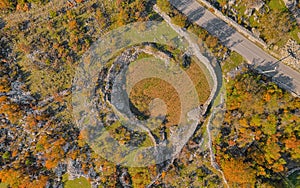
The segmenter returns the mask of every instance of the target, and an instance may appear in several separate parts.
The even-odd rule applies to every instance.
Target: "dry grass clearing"
[[[180,116],[181,105],[178,93],[169,83],[161,79],[157,78],[148,78],[139,82],[135,85],[131,91],[130,95],[130,99],[133,105],[142,113],[146,116],[150,117],[150,112],[149,105],[154,99],[159,98],[164,102],[167,107],[167,114],[159,114],[163,116],[167,115],[167,121],[166,125],[169,126],[178,124]]]
[[[204,73],[199,65],[194,61],[196,61],[193,57],[190,65],[185,71],[188,75],[194,84],[199,98],[199,102],[202,104],[209,98],[210,94],[211,91],[210,86]]]
[[[165,81],[161,79],[157,78],[147,78],[140,81],[134,85],[130,92],[130,98],[131,102],[134,107],[138,112],[137,114],[141,115],[145,118],[150,117],[151,113],[153,113],[149,107],[152,101],[158,98],[162,100],[167,108],[166,114],[161,114],[162,116],[166,116],[166,126],[171,126],[176,125],[180,122],[181,107],[181,103],[180,98],[176,90],[172,85]],[[203,104],[208,98],[210,94],[210,87],[205,75],[202,70],[194,60],[192,59],[191,63],[189,67],[184,69],[187,74],[193,83],[197,92],[200,104]]]

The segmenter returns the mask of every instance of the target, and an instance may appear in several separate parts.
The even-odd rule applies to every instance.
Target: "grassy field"
[[[64,187],[67,188],[90,188],[91,186],[91,185],[88,180],[84,177],[81,177],[73,180],[69,180],[68,178],[68,174],[64,174],[63,177]]]
[[[192,63],[191,61],[190,68],[189,66],[187,70],[186,68],[186,72],[194,84],[197,92],[198,94],[199,102],[201,103],[205,103],[206,99],[207,100],[210,95],[211,89],[210,91],[210,86],[206,77],[204,71],[198,65],[196,62],[197,60],[194,58],[192,58]]]
[[[230,55],[225,61],[222,66],[223,73],[225,74],[232,70],[234,68],[238,66],[244,62],[245,61],[243,57],[237,53],[233,51]]]
[[[149,105],[151,101],[157,98],[162,100],[165,104],[167,108],[166,113],[161,115],[166,115],[167,122],[166,124],[167,126],[176,125],[179,120],[181,112],[181,105],[180,98],[175,88],[167,82],[161,79],[157,78],[149,78],[142,80],[135,84],[130,93],[130,99],[135,108],[145,116],[143,117],[148,117],[152,114],[149,109]],[[184,69],[186,73],[191,80],[193,84],[198,95],[198,99],[200,103],[204,103],[208,98],[210,94],[210,87],[205,75],[202,70],[197,64],[193,58],[189,67]],[[153,114],[159,115],[159,114],[155,108]],[[161,109],[159,106],[157,109]]]
[[[300,43],[300,38],[298,37],[298,33],[300,33],[300,28],[299,27],[295,27],[291,32],[290,30],[290,34],[291,38],[292,38],[299,43]]]
[[[9,186],[8,185],[10,184],[4,183],[0,183],[0,188],[8,188]]]
[[[279,10],[281,11],[287,9],[283,1],[281,0],[270,0],[270,3],[269,1],[268,6],[271,8],[269,9],[275,10]]]
[[[156,78],[148,78],[138,82],[132,90],[130,94],[130,98],[134,106],[141,112],[146,116],[150,116],[150,111],[148,107],[151,101],[155,99],[156,98],[158,98],[164,101],[166,106],[167,106],[167,117],[168,123],[167,121],[166,125],[177,125],[179,120],[181,107],[179,96],[175,89],[170,84],[163,80]],[[164,114],[160,114],[157,111],[158,115],[166,115]]]

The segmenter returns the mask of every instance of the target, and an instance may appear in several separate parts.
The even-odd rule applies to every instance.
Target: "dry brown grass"
[[[194,84],[199,98],[199,102],[201,103],[205,103],[205,101],[209,98],[211,90],[209,84],[205,75],[201,68],[201,66],[200,68],[192,57],[192,61],[190,65],[185,71],[188,75]]]
[[[150,102],[156,98],[158,98],[164,101],[166,106],[167,106],[167,114],[160,114],[163,115],[167,115],[167,121],[166,125],[169,126],[178,124],[180,116],[181,105],[180,101],[179,96],[176,90],[167,82],[158,78],[148,78],[139,82],[135,85],[131,91],[130,96],[131,101],[136,108],[141,112],[147,116],[150,116],[150,112],[149,107]]]
[[[130,99],[133,105],[143,114],[148,118],[151,114],[149,109],[149,105],[154,99],[158,98],[164,101],[167,108],[166,114],[160,114],[162,115],[166,115],[166,126],[176,125],[180,122],[181,106],[180,97],[176,90],[172,85],[165,81],[161,79],[157,78],[147,78],[140,81],[134,85],[130,92]],[[205,75],[202,70],[193,59],[189,67],[185,69],[185,71],[193,83],[195,87],[199,99],[199,103],[202,104],[207,100],[210,94],[210,87]]]

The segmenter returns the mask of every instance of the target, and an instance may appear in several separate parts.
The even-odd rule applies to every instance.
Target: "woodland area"
[[[300,129],[300,99],[292,96],[287,92],[282,90],[276,85],[265,78],[252,72],[246,72],[229,81],[226,85],[227,97],[225,118],[221,130],[214,143],[217,153],[217,160],[224,172],[225,176],[232,187],[250,187],[259,186],[257,187],[271,186],[278,187],[291,186],[290,181],[285,177],[287,173],[299,165],[300,153],[300,141],[299,143]]]
[[[1,119],[0,128],[1,132],[0,157],[0,181],[6,183],[11,187],[59,187],[64,184],[62,176],[67,172],[75,178],[83,176],[90,180],[90,183],[100,186],[115,187],[118,183],[116,165],[104,160],[92,151],[82,138],[79,130],[72,121],[71,112],[71,101],[70,92],[74,70],[81,56],[94,41],[106,30],[131,22],[139,20],[147,20],[151,14],[145,14],[147,1],[137,1],[89,2],[85,4],[78,1],[77,7],[63,7],[57,11],[49,11],[49,19],[41,18],[25,20],[11,26],[6,22],[7,26],[1,29],[1,80],[0,93]],[[8,11],[28,11],[26,10],[16,10],[19,5],[34,3],[39,5],[38,1],[9,1],[3,0],[0,5]]]
[[[287,8],[284,4],[282,0],[246,0],[236,1],[236,3],[232,3],[232,1],[221,0],[217,0],[212,4],[224,13],[233,19],[241,25],[247,29],[253,32],[258,36],[264,40],[268,45],[273,46],[281,47],[286,43],[289,38],[291,38],[299,43],[300,39],[297,35],[297,32],[299,32],[299,26],[296,22],[292,14]],[[300,5],[298,2],[298,8]],[[278,49],[272,49],[275,51]]]
[[[109,31],[120,26],[137,21],[162,20],[152,9],[154,2],[145,0],[133,0],[91,1],[75,0],[76,4],[71,6],[67,4],[54,10],[49,10],[45,15],[18,21],[12,19],[0,26],[0,182],[11,187],[61,187],[71,183],[65,179],[87,179],[89,184],[95,187],[144,187],[152,183],[152,187],[213,187],[224,186],[221,174],[211,166],[208,155],[209,151],[205,146],[205,130],[201,123],[190,140],[174,161],[142,168],[123,167],[108,161],[96,154],[84,140],[84,133],[72,122],[71,87],[75,69],[78,65],[81,57],[95,40]],[[293,96],[261,76],[250,71],[240,75],[226,83],[227,96],[225,120],[221,127],[220,133],[213,143],[216,153],[216,159],[231,187],[289,187],[292,183],[297,185],[297,174],[291,179],[285,176],[299,165],[300,149],[300,109],[300,99]],[[231,52],[205,30],[191,23],[165,0],[157,0],[158,6],[171,17],[174,23],[192,32],[198,37],[199,43],[203,41],[220,63],[224,61]],[[38,6],[45,6],[51,1],[45,0],[0,0],[1,19],[16,13],[25,13]],[[124,136],[120,139],[127,141],[141,139],[136,135],[122,127],[115,131]],[[203,78],[197,74],[197,79]]]

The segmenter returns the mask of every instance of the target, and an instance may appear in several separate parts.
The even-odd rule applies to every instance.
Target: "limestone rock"
[[[300,44],[299,44],[295,41],[290,39],[286,44],[281,51],[281,54],[283,58],[286,57],[288,57],[283,60],[284,63],[297,70],[298,71],[300,71]]]
[[[257,37],[261,36],[260,35],[260,33],[258,29],[254,28],[252,28],[252,33]]]

